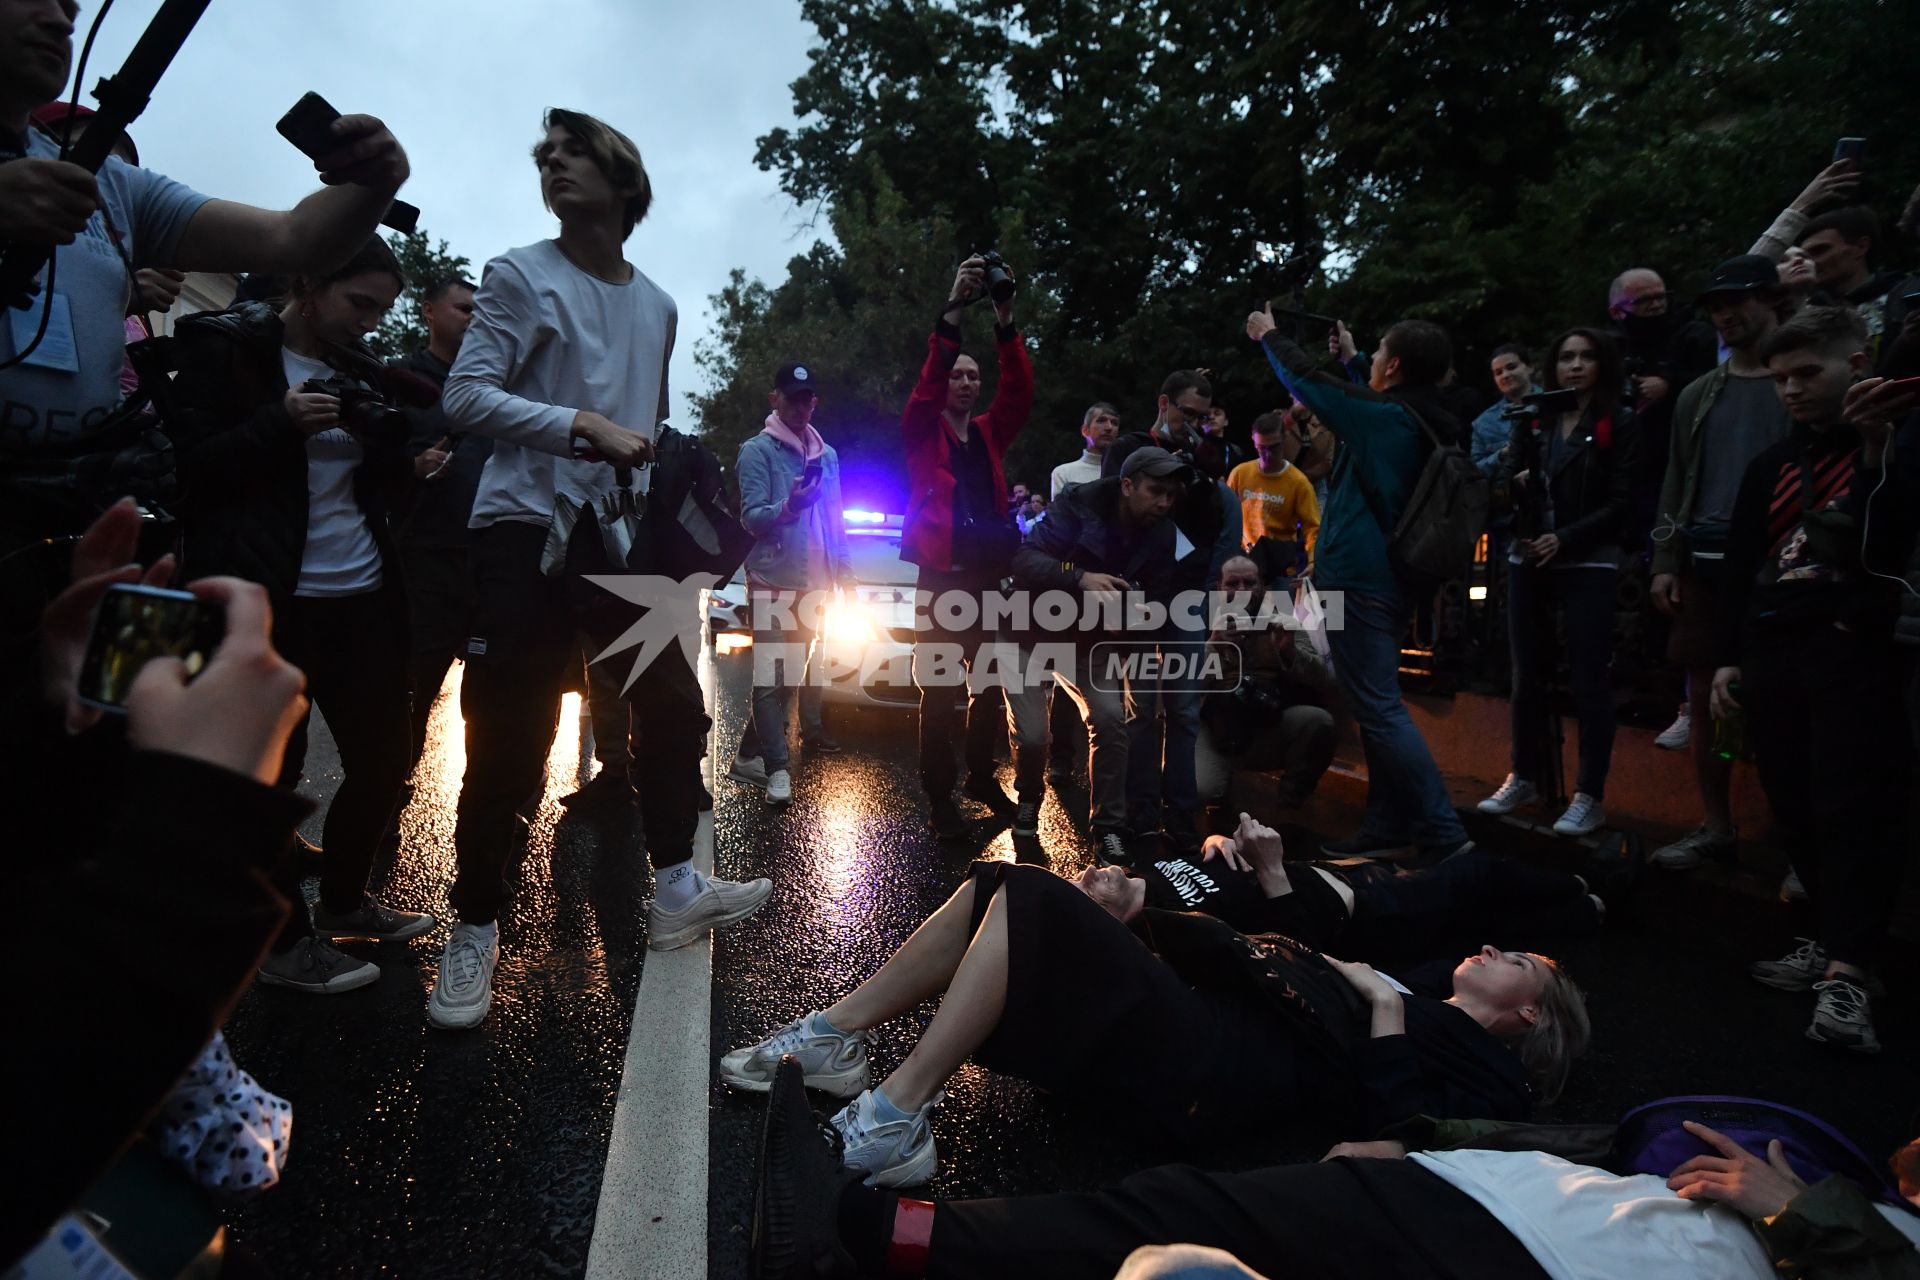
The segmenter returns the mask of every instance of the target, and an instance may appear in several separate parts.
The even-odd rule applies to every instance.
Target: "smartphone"
[[[203,669],[222,639],[225,628],[224,608],[188,592],[133,584],[110,586],[100,601],[76,688],[81,702],[108,712],[124,713],[126,696],[139,672],[150,659],[163,655],[180,658],[186,665],[190,679]]]
[[[803,473],[803,482],[809,484],[819,484],[823,473],[823,463],[817,459],[806,463]]]
[[[1833,154],[1833,162],[1851,161],[1860,166],[1864,166],[1866,139],[1862,137],[1842,137],[1837,141]]]
[[[301,152],[315,161],[335,148],[331,127],[341,114],[317,93],[309,91],[300,98],[276,124],[276,130]]]

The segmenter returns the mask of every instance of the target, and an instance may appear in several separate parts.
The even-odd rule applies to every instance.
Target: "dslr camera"
[[[986,294],[998,305],[1005,305],[1015,294],[1017,285],[1003,258],[993,249],[976,252],[985,269]]]
[[[309,379],[303,386],[307,392],[334,396],[340,403],[340,426],[356,438],[388,442],[405,439],[408,428],[406,415],[382,394],[341,376],[324,379]]]

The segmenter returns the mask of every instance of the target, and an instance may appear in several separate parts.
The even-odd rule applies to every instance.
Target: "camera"
[[[341,427],[357,438],[404,439],[408,428],[405,414],[379,393],[344,377],[310,379],[303,386],[307,392],[334,396],[340,403],[339,412]]]
[[[976,254],[984,265],[987,294],[997,305],[1004,305],[1011,300],[1016,291],[1017,285],[1004,260],[995,250],[990,249]]]

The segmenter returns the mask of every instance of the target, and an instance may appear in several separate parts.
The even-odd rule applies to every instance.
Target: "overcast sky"
[[[542,206],[529,154],[545,106],[567,106],[600,116],[635,138],[656,192],[651,214],[626,244],[627,257],[678,301],[681,322],[671,370],[676,421],[691,427],[689,394],[699,386],[693,348],[712,328],[707,302],[735,265],[771,282],[783,277],[786,261],[815,238],[774,180],[753,165],[754,138],[793,119],[789,84],[805,70],[812,29],[800,19],[798,0],[246,0],[214,0],[132,131],[143,162],[208,194],[284,209],[316,186],[311,164],[274,131],[274,123],[303,92],[314,89],[341,111],[381,117],[406,147],[413,170],[402,196],[422,209],[421,227],[475,263],[555,233],[558,226]],[[159,0],[116,0],[101,27],[80,99],[88,106],[99,78],[117,68],[159,6]],[[85,2],[75,37],[76,56],[98,4]]]

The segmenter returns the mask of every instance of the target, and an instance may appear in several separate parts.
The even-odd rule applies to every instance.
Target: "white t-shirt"
[[[497,442],[483,472],[469,524],[477,530],[503,519],[548,525],[557,498],[594,503],[614,487],[615,468],[573,458],[571,425],[577,411],[592,411],[652,439],[668,408],[667,369],[677,326],[677,309],[671,297],[636,269],[623,285],[600,280],[572,264],[552,240],[512,250],[488,263],[475,298],[474,317],[447,380],[441,403],[449,420]],[[634,487],[645,490],[651,473],[639,472]]]
[[[53,312],[47,334],[26,362],[0,372],[0,450],[25,450],[50,442],[71,440],[87,433],[120,403],[126,332],[124,324],[130,285],[126,267],[115,244],[128,253],[135,267],[170,266],[181,233],[208,198],[164,176],[109,157],[95,179],[105,208],[95,212],[73,244],[58,248],[54,258]],[[0,313],[0,361],[26,347],[40,325],[45,294],[31,308]],[[35,129],[29,129],[27,156],[56,158],[59,147]]]
[[[303,597],[334,597],[360,594],[376,590],[382,583],[380,554],[354,495],[354,476],[365,455],[362,447],[344,428],[332,428],[307,437],[308,526],[299,578],[294,594]],[[339,375],[323,362],[304,357],[282,347],[282,362],[290,388],[311,379],[328,379]]]
[[[1667,1188],[1665,1179],[1651,1174],[1620,1176],[1544,1153],[1464,1150],[1413,1154],[1409,1157],[1475,1200],[1514,1235],[1553,1280],[1774,1280],[1776,1274],[1767,1252],[1745,1218],[1730,1208],[1684,1200]],[[1883,1211],[1883,1216],[1907,1237],[1920,1241],[1920,1227],[1910,1215]]]

